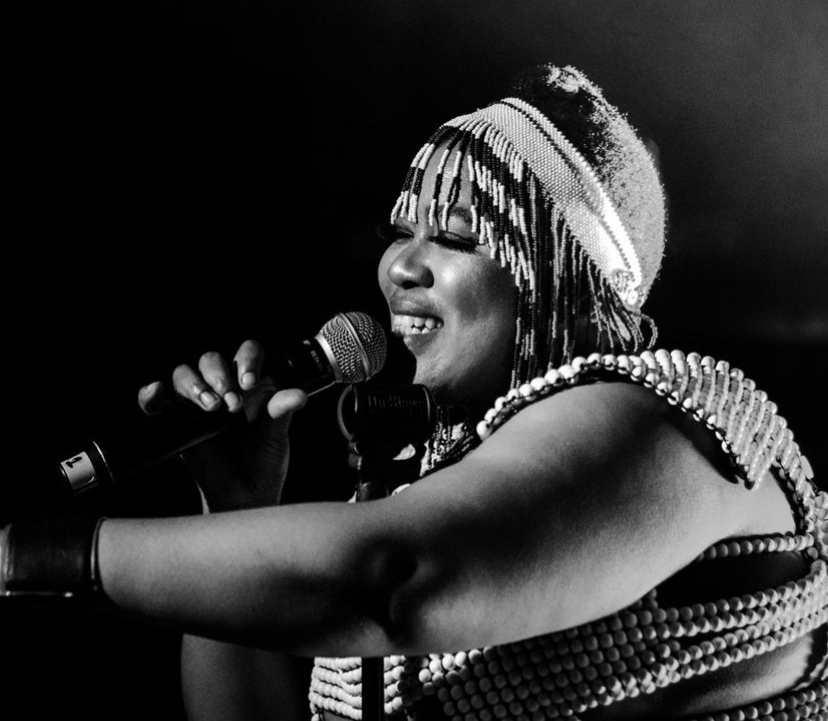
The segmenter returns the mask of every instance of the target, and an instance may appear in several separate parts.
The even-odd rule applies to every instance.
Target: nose
[[[430,249],[428,241],[422,238],[417,238],[410,241],[400,249],[391,248],[387,251],[390,255],[387,270],[387,276],[394,285],[406,289],[416,287],[430,287],[433,283],[434,279],[431,269]]]

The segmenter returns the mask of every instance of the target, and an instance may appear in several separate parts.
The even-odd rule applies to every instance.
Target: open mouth
[[[437,318],[428,316],[399,315],[394,314],[392,320],[392,331],[395,335],[404,336],[408,336],[423,335],[431,333],[443,327],[443,321]]]

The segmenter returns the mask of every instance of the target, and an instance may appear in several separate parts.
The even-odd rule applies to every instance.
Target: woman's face
[[[428,223],[428,208],[432,195],[438,150],[426,169],[415,223],[401,216],[389,231],[389,245],[379,264],[379,282],[389,306],[392,332],[401,338],[416,361],[414,383],[425,384],[439,402],[462,406],[474,417],[481,416],[497,396],[508,391],[516,326],[517,292],[511,273],[490,257],[488,245],[478,245],[479,236],[471,231],[470,188],[465,178],[445,231]],[[446,165],[451,168],[453,156]]]

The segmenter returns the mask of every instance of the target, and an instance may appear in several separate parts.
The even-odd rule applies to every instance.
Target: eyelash
[[[430,237],[430,241],[442,246],[459,252],[474,253],[478,243],[471,239],[464,239],[457,237],[442,234]],[[377,226],[377,236],[383,242],[388,244],[404,240],[411,239],[414,235],[408,230],[389,223],[385,223]]]
[[[376,231],[377,236],[383,243],[390,243],[407,238],[412,237],[411,233],[400,227],[390,223],[378,224]]]
[[[464,239],[442,236],[437,236],[432,238],[432,241],[437,243],[440,245],[455,251],[473,254],[476,252],[477,243],[470,239]]]

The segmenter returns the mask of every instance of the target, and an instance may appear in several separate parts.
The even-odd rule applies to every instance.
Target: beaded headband
[[[610,198],[590,165],[560,130],[532,105],[518,98],[506,98],[477,112],[456,118],[445,124],[464,130],[489,126],[492,130],[490,143],[502,153],[502,160],[511,168],[517,158],[522,159],[539,180],[548,200],[554,203],[586,252],[626,305],[636,309],[643,300],[642,289],[643,278],[639,258],[627,232]]]

